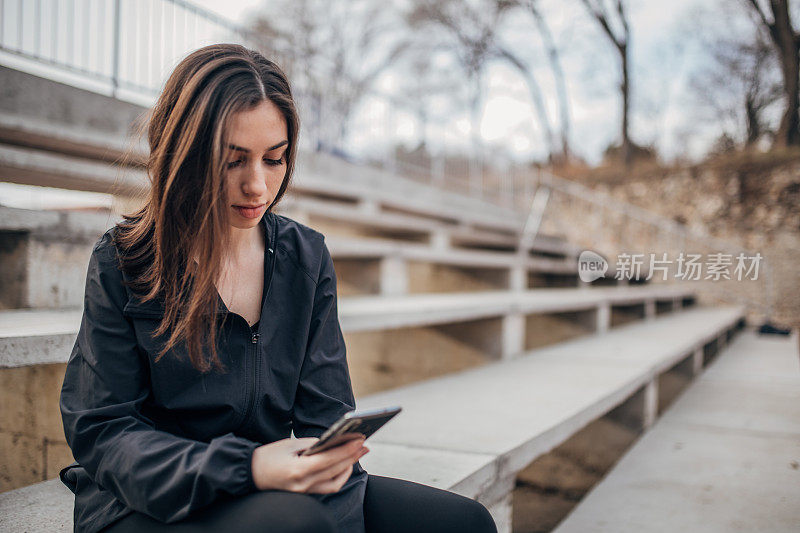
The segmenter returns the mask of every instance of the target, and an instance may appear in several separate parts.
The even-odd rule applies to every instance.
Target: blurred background
[[[730,240],[726,250],[741,246],[769,257],[761,274],[761,315],[796,325],[799,305],[786,297],[796,289],[800,186],[797,175],[798,116],[795,50],[791,46],[797,4],[734,0],[649,2],[458,0],[377,2],[371,1],[135,1],[129,0],[3,1],[0,49],[3,64],[149,107],[172,68],[188,51],[212,42],[231,41],[253,45],[280,64],[288,74],[301,105],[303,147],[357,163],[402,172],[403,176],[526,211],[542,172],[598,191],[618,208],[621,226],[611,234],[641,232],[643,223],[621,204],[643,208],[663,218],[645,230],[676,234],[686,228],[694,235]],[[73,208],[110,204],[109,196],[24,186],[0,182],[4,205]],[[544,230],[571,231],[554,218],[560,196],[554,193],[541,223]],[[644,253],[663,253],[677,248],[648,240],[637,247]],[[614,255],[614,248],[595,236],[583,245]],[[569,219],[575,237],[586,236],[585,227]],[[583,205],[574,218],[587,216]]]
[[[0,416],[0,489],[28,501],[72,459],[60,425],[57,397],[82,310],[86,263],[97,236],[144,199],[146,140],[133,136],[178,61],[201,45],[232,41],[258,50],[286,71],[301,114],[300,148],[295,185],[277,211],[325,233],[339,279],[340,313],[358,407],[402,402],[405,414],[375,437],[375,452],[362,462],[367,470],[449,488],[486,503],[502,531],[552,531],[743,327],[789,335],[800,323],[800,66],[800,5],[786,0],[394,0],[0,0],[0,386],[4,414]],[[447,383],[452,395],[442,399],[443,380],[496,362],[511,363],[540,349],[557,349],[565,373],[504,370],[522,381],[503,381],[498,373]],[[787,510],[782,476],[799,471],[797,449],[788,447],[769,501],[782,501],[772,523],[742,518],[754,530],[779,530],[798,517]],[[782,421],[768,431],[797,433],[792,391],[768,406],[759,404],[742,424],[751,431],[763,419]],[[459,427],[440,426],[441,442],[429,433],[435,405],[443,418],[494,404],[458,389],[468,383],[494,393],[495,410]],[[794,333],[781,367],[762,366],[736,375],[794,376],[798,341]],[[595,281],[582,277],[581,252],[589,250],[608,263],[607,275]],[[613,346],[634,346],[640,356],[621,363]],[[71,500],[60,493],[61,524],[68,531]],[[436,451],[405,455],[392,446],[428,447],[432,438]],[[686,255],[701,263],[696,277],[684,277]],[[764,503],[744,490],[724,501]],[[631,256],[641,257],[641,271],[622,275]],[[683,491],[695,504],[707,496],[706,482],[699,495]],[[611,367],[627,373],[607,382],[604,373]],[[770,352],[753,340],[746,353]],[[28,528],[34,518],[21,514],[17,524]],[[768,454],[757,454],[738,465],[762,461]],[[471,457],[436,455],[457,449]],[[0,509],[18,509],[9,495]],[[530,419],[511,412],[518,408],[532,412]],[[489,466],[472,464],[485,452]],[[689,411],[710,403],[696,398]],[[748,397],[735,388],[731,398]]]

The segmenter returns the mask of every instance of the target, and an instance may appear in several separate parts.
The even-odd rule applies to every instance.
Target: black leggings
[[[325,505],[307,494],[275,490],[252,492],[242,497],[219,500],[182,521],[166,524],[135,511],[104,529],[103,533],[190,533],[233,531],[240,533],[330,533],[338,531],[336,522]],[[416,533],[445,533],[452,532],[497,533],[497,528],[488,510],[479,502],[452,492],[401,479],[368,474],[364,503],[364,519],[367,533],[401,532]]]

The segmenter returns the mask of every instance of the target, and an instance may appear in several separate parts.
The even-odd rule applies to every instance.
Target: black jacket
[[[59,403],[66,437],[76,461],[59,472],[61,480],[75,493],[74,530],[94,532],[135,510],[164,522],[177,522],[222,495],[242,495],[255,490],[251,473],[251,453],[259,445],[290,437],[317,437],[341,415],[355,408],[344,343],[337,313],[336,274],[322,234],[287,217],[267,212],[260,222],[267,241],[263,306],[257,334],[253,334],[245,319],[221,305],[218,353],[228,372],[201,373],[192,367],[182,342],[156,364],[153,359],[167,338],[151,335],[164,311],[162,300],[143,303],[121,282],[128,277],[119,269],[117,251],[112,241],[113,227],[96,242],[88,264],[82,323],[67,365]],[[343,532],[363,533],[363,500],[368,473],[357,462],[347,483],[336,494],[312,494],[333,512]]]

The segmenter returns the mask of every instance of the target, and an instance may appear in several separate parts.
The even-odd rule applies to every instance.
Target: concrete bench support
[[[408,293],[408,269],[406,261],[398,257],[391,256],[383,258],[379,261],[380,275],[380,293],[384,295],[400,295]]]
[[[609,413],[609,418],[622,424],[632,430],[637,431],[644,431],[652,425],[657,417],[658,413],[658,378],[656,377],[645,384],[641,387],[628,398]]]
[[[525,339],[526,317],[521,313],[514,313],[503,316],[502,323],[502,351],[501,355],[503,359],[508,359],[520,355],[524,351]]]
[[[605,333],[609,330],[611,321],[611,307],[608,303],[599,305],[596,311],[596,332],[599,334]]]
[[[644,302],[644,312],[646,320],[651,320],[655,318],[656,314],[656,300],[648,300]]]
[[[645,430],[653,425],[657,417],[658,411],[658,379],[653,379],[644,387],[643,408],[643,428]]]
[[[358,201],[358,208],[361,212],[365,213],[376,214],[380,212],[380,204],[376,200],[367,198],[363,198]]]
[[[696,375],[702,372],[704,361],[704,351],[702,346],[697,348],[693,352],[692,356],[693,364],[693,374]]]
[[[725,332],[723,332],[717,337],[715,343],[715,347],[718,354],[721,351],[726,347],[727,343],[727,336]]]
[[[431,231],[429,238],[429,243],[434,249],[441,250],[446,250],[451,248],[451,237],[449,232],[442,229]]]
[[[509,280],[508,285],[509,290],[528,290],[528,273],[527,269],[521,266],[514,266],[509,270],[508,277]]]

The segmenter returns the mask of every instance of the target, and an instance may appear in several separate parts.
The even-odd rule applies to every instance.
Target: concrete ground
[[[791,337],[763,336],[747,331],[738,336],[635,444],[554,531],[558,533],[589,532],[659,532],[672,531],[695,532],[800,532],[800,367],[797,332]]]

